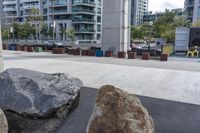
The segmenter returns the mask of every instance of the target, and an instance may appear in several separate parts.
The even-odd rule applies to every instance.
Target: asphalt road
[[[139,96],[140,99],[142,103],[147,109],[154,120],[155,128],[155,133],[199,133],[200,129],[200,106],[195,105],[169,101],[165,100],[151,98]],[[61,127],[60,126],[56,132],[57,133],[85,133],[86,131],[87,124],[93,108],[95,102],[95,98],[98,92],[98,90],[93,88],[83,87],[81,91],[80,105],[70,114]]]

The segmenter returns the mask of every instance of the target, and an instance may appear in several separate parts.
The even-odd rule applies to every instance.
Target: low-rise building
[[[166,13],[164,12],[157,12],[153,13],[151,12],[147,12],[143,17],[143,23],[148,22],[155,22],[156,21]],[[175,13],[175,15],[180,16],[182,16],[184,14],[183,9],[179,8],[175,9],[170,9],[172,10],[170,11]]]

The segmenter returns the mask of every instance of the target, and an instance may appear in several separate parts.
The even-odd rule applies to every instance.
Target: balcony
[[[95,3],[94,2],[82,1],[74,1],[73,6],[86,6],[95,7]]]
[[[93,10],[83,9],[73,9],[73,14],[82,14],[95,15],[97,13]]]
[[[39,2],[39,0],[23,0],[19,3],[23,3],[24,1],[24,3],[33,2]]]
[[[5,7],[4,6],[3,11],[16,11],[16,7]]]
[[[96,21],[93,19],[88,19],[82,18],[80,19],[73,19],[73,23],[82,23],[91,24],[95,24]]]
[[[39,9],[39,5],[27,5],[23,6],[23,9],[30,9],[34,8],[35,9]]]
[[[50,16],[51,15],[55,14],[53,15],[64,14],[71,14],[66,10],[56,10],[52,11],[53,10],[49,11]]]
[[[16,4],[16,0],[12,0],[8,1],[3,1],[3,5],[15,5]]]
[[[95,30],[91,29],[75,29],[75,33],[80,33],[87,34],[91,34],[95,33]]]
[[[67,6],[67,1],[65,2],[54,2],[53,4],[51,3],[48,4],[49,7],[55,6],[54,7]]]
[[[194,2],[192,1],[193,2],[188,2],[185,4],[185,8],[189,8],[194,7]]]
[[[6,18],[17,18],[18,17],[16,12],[14,15],[14,13],[12,14],[5,14],[7,15],[3,17]]]

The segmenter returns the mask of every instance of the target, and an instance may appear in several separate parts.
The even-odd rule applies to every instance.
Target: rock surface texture
[[[154,133],[154,125],[153,120],[149,115],[147,111],[142,105],[139,99],[135,96],[122,91],[119,89],[112,86],[106,85],[108,86],[104,86],[100,89],[96,99],[96,103],[87,128],[87,133]]]
[[[7,120],[5,116],[3,111],[0,109],[0,133],[8,133],[8,125]]]
[[[82,81],[76,78],[70,76],[66,74],[56,73],[58,74],[47,74],[39,72],[22,69],[8,69],[0,74],[0,107],[5,113],[7,117],[9,125],[11,125],[11,128],[20,128],[20,132],[29,132],[22,130],[28,126],[30,130],[33,125],[31,132],[34,132],[34,130],[39,130],[41,126],[46,124],[47,129],[43,127],[45,132],[49,132],[51,127],[51,131],[54,127],[54,125],[57,125],[59,120],[56,123],[56,120],[50,121],[51,118],[58,118],[62,119],[74,108],[78,105],[79,101],[80,93],[80,89],[83,85]],[[22,124],[16,125],[16,121],[17,121]]]

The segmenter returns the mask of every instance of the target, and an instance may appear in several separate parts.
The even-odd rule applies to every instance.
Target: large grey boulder
[[[87,133],[154,133],[154,125],[153,120],[149,115],[147,111],[143,106],[138,98],[134,95],[129,94],[113,86],[107,85],[108,86],[104,86],[100,89],[96,99],[96,103],[93,112],[89,121],[87,129]]]
[[[49,125],[55,125],[50,122],[43,122],[50,118],[63,118],[74,108],[78,105],[80,94],[80,89],[83,85],[82,81],[69,75],[60,73],[54,74],[47,74],[39,72],[22,69],[8,69],[0,74],[0,108],[5,111],[5,113],[7,116],[9,124],[11,123],[11,128],[13,122],[16,127],[16,121],[20,120],[18,123],[28,124],[30,130],[31,129],[31,125],[35,125],[33,128],[32,132],[37,129],[34,127],[36,126],[38,131],[38,126],[42,126],[42,123],[50,123],[46,125],[49,129]],[[19,124],[22,128],[26,128],[26,126]],[[37,119],[41,121],[32,121]],[[54,122],[57,120],[53,120]],[[47,131],[47,129],[43,129]]]
[[[8,133],[8,125],[7,120],[5,116],[3,111],[0,109],[0,133]]]

